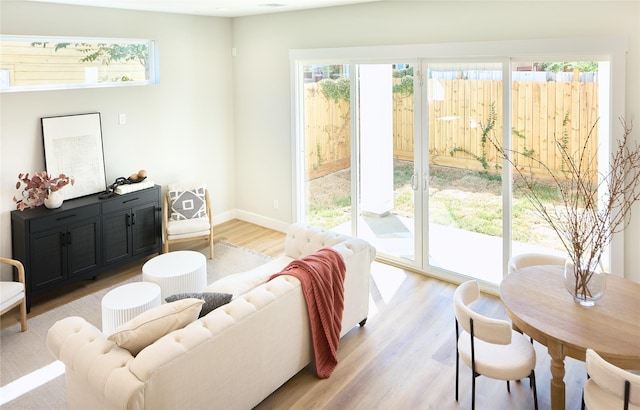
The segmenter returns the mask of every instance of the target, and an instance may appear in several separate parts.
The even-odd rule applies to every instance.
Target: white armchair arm
[[[80,317],[68,317],[57,322],[51,327],[47,335],[46,343],[49,350],[54,356],[65,364],[66,378],[75,380],[73,384],[67,383],[67,387],[74,386],[79,390],[67,395],[73,401],[68,403],[69,408],[87,408],[87,403],[93,403],[98,408],[139,409],[144,408],[144,384],[129,371],[129,364],[134,358],[130,352],[117,346],[114,342],[109,341],[106,336],[97,328]]]

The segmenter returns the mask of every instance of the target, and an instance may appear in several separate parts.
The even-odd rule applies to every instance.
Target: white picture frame
[[[53,177],[63,174],[74,179],[74,185],[69,184],[59,191],[65,200],[95,194],[106,190],[106,182],[100,112],[41,118],[46,170]]]

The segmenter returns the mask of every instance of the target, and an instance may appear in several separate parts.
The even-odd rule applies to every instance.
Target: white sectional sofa
[[[231,302],[214,310],[205,316],[156,340],[135,356],[108,339],[99,329],[79,317],[68,317],[54,324],[47,335],[47,346],[54,356],[64,363],[69,409],[251,409],[311,362],[313,355],[310,328],[305,301],[299,280],[286,274],[267,282],[268,278],[294,260],[325,247],[332,247],[344,257],[346,267],[344,308],[341,337],[358,324],[363,325],[368,312],[370,269],[376,250],[365,241],[310,227],[296,224],[289,229],[285,241],[285,255],[251,271],[228,276],[208,286],[207,291],[232,293],[234,297]]]

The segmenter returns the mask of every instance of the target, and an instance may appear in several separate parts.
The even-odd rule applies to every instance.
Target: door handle
[[[418,187],[417,174],[413,173],[411,177],[411,184],[412,190],[417,191],[418,189]]]

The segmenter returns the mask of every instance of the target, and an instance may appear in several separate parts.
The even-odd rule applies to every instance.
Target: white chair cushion
[[[203,218],[199,218],[176,221],[168,221],[167,226],[167,232],[169,236],[180,235],[188,235],[184,237],[208,235],[210,230],[209,218],[205,217]]]
[[[20,282],[10,281],[0,281],[0,311],[1,311],[17,302],[18,301],[24,298],[24,284]]]
[[[529,340],[521,334],[513,330],[511,344],[505,345],[487,343],[477,338],[474,340],[475,348],[475,363],[477,372],[488,377],[500,380],[518,380],[529,376],[531,372],[535,367],[536,359],[535,351]],[[460,335],[458,345],[460,355],[464,362],[471,368],[471,346],[469,333],[463,331]]]

